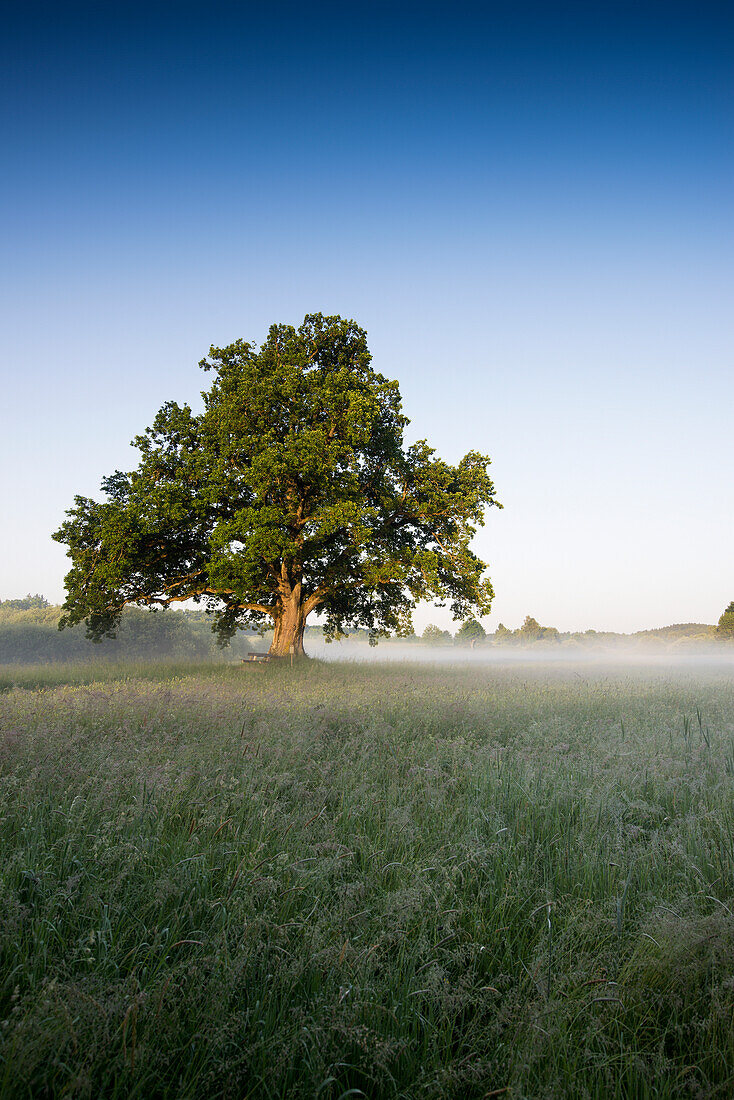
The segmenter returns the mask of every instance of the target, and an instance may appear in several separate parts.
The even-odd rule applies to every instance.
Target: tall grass
[[[221,676],[225,659],[217,656],[205,660],[176,657],[169,657],[152,662],[141,659],[118,661],[105,658],[54,663],[44,662],[9,665],[0,664],[0,693],[7,692],[14,688],[43,690],[62,686],[98,684],[120,681],[149,681],[160,683],[192,676],[202,679],[215,678]],[[236,667],[239,659],[235,657],[226,661],[227,666]]]
[[[17,673],[0,700],[0,968],[0,1096],[229,1097],[723,1097],[734,1092],[734,778],[734,686],[725,668],[679,672],[529,666],[455,669],[315,664],[306,667],[119,669],[95,682],[74,669]]]

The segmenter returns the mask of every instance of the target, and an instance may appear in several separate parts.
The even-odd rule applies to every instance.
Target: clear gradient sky
[[[503,512],[492,510],[474,546],[489,565],[497,596],[487,627],[519,625],[526,614],[562,629],[637,629],[685,621],[714,622],[734,594],[734,145],[734,10],[730,3],[421,4],[40,4],[30,1],[4,4],[1,41],[3,250],[1,311],[2,383],[0,599],[37,591],[60,602],[68,559],[50,537],[76,493],[96,495],[103,475],[136,463],[128,444],[168,398],[195,403],[208,378],[195,365],[212,344],[262,339],[272,321],[299,323],[306,312],[341,313],[366,327],[377,370],[399,380],[412,438],[426,436],[449,461],[471,448],[489,452]],[[448,611],[420,611],[415,622],[451,625]]]

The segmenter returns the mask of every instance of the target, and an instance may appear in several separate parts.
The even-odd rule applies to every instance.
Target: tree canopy
[[[728,639],[734,639],[734,601],[731,601],[719,619],[717,627],[717,634],[721,637]]]
[[[181,601],[204,602],[223,644],[240,625],[274,626],[272,653],[302,652],[306,618],[316,610],[324,617],[327,638],[350,626],[365,627],[372,635],[409,631],[411,611],[418,600],[448,600],[455,619],[489,611],[494,591],[469,543],[489,506],[498,506],[485,455],[470,450],[455,466],[442,461],[424,439],[406,447],[399,387],[372,369],[365,332],[352,321],[316,314],[307,316],[299,328],[273,324],[262,347],[240,340],[224,348],[213,347],[199,366],[215,374],[201,413],[172,401],[163,406],[148,429],[134,440],[141,460],[133,472],[116,472],[103,480],[104,501],[79,496],[54,539],[67,545],[71,562],[62,627],[85,621],[89,638],[113,636],[125,604],[164,606]]]
[[[539,642],[560,642],[560,633],[555,627],[543,627],[533,616],[526,616],[522,626],[518,629],[513,631],[509,629],[502,623],[498,624],[494,637],[495,643],[503,644],[532,645]]]
[[[0,606],[5,610],[42,610],[50,607],[49,601],[42,595],[37,593],[35,594],[28,593],[25,598],[16,599],[12,599],[4,601],[0,600]]]
[[[486,633],[481,623],[474,619],[470,619],[463,623],[457,632],[455,640],[459,645],[471,645],[486,638]]]
[[[427,644],[433,646],[451,644],[453,640],[452,636],[449,631],[443,630],[435,624],[429,623],[425,628],[422,635],[422,640]]]

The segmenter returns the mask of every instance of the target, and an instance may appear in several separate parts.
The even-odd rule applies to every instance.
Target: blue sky
[[[1,319],[5,405],[0,502],[10,535],[0,548],[0,599],[38,590],[60,600],[67,560],[50,538],[76,492],[95,495],[102,476],[136,461],[128,444],[167,398],[195,401],[206,380],[195,365],[211,344],[263,337],[271,321],[299,322],[311,310],[353,317],[367,329],[376,368],[399,380],[413,437],[425,436],[450,460],[473,448],[489,452],[503,512],[491,512],[475,546],[488,563],[498,596],[487,625],[518,625],[527,613],[558,627],[632,630],[677,621],[714,621],[734,594],[734,545],[732,138],[734,16],[726,4],[372,4],[361,9],[332,4],[41,5],[9,4],[2,50],[3,240]],[[449,623],[446,612],[421,611],[415,621]]]

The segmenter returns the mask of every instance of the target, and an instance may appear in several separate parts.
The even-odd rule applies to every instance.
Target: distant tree
[[[460,645],[471,645],[485,638],[486,633],[480,622],[474,619],[470,619],[463,623],[457,632],[455,639],[456,643]]]
[[[727,607],[719,619],[716,634],[720,637],[727,639],[734,639],[734,600]]]
[[[527,616],[519,632],[520,640],[525,643],[537,641],[542,637],[543,629],[537,621],[532,616]]]
[[[499,623],[494,634],[494,641],[498,644],[508,644],[514,640],[514,632],[507,628],[503,623]]]
[[[201,601],[213,615],[219,639],[225,643],[241,625],[273,627],[272,654],[302,653],[305,621],[316,610],[324,617],[327,638],[355,625],[366,628],[371,636],[408,630],[416,601],[449,598],[454,618],[489,611],[493,594],[483,563],[469,547],[487,506],[497,506],[486,456],[470,450],[454,467],[440,460],[424,440],[405,447],[399,386],[373,370],[365,332],[351,321],[314,314],[298,328],[275,324],[261,349],[242,341],[211,351],[201,366],[216,373],[200,414],[173,402],[164,405],[150,429],[134,440],[142,459],[133,473],[116,472],[101,483],[107,499],[102,502],[79,496],[54,539],[67,545],[71,562],[62,627],[85,621],[89,638],[112,636],[126,604],[166,607],[178,601]]]
[[[436,624],[428,624],[423,632],[422,639],[425,644],[432,645],[439,645],[450,644],[453,639],[449,631],[441,630]]]
[[[540,641],[560,641],[560,636],[559,631],[553,627],[542,627],[532,616],[527,616],[523,624],[518,633],[519,640],[524,644],[531,644]]]
[[[28,593],[24,598],[12,600],[0,601],[0,605],[6,610],[41,610],[50,607],[49,601],[45,597],[40,594],[33,594]]]

